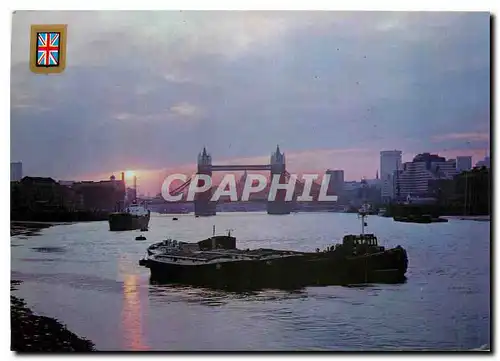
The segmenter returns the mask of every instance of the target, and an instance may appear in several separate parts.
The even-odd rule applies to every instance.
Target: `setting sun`
[[[136,172],[132,170],[126,170],[124,176],[125,174],[125,182],[129,184],[133,183],[134,179],[135,175],[136,177]]]

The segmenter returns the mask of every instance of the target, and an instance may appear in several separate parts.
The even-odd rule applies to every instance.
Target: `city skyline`
[[[19,12],[14,14],[11,85],[11,161],[22,160],[24,174],[62,179],[106,179],[128,168],[137,171],[139,186],[154,192],[159,182],[159,170],[191,173],[196,170],[196,155],[205,145],[216,163],[266,163],[278,143],[287,156],[287,169],[291,172],[310,172],[343,168],[346,181],[375,177],[381,150],[401,149],[404,163],[419,153],[428,152],[451,158],[473,156],[473,165],[489,153],[490,121],[490,15],[486,13],[434,13],[270,12],[133,12]],[[30,73],[28,65],[30,23],[68,23],[68,58],[66,71],[60,75],[42,76]],[[125,37],[130,46],[124,48],[118,41]],[[141,56],[131,58],[129,49],[135,49]],[[96,54],[86,49],[98,49]]]
[[[195,172],[186,171],[182,173],[175,173],[175,171],[166,169],[160,170],[143,170],[137,171],[129,169],[101,175],[91,178],[66,180],[68,179],[54,179],[62,184],[70,184],[74,182],[89,181],[96,182],[107,181],[111,179],[115,179],[119,180],[124,177],[126,188],[135,187],[140,188],[139,195],[144,196],[157,195],[161,193],[162,184],[167,176],[171,176],[175,174],[182,174],[188,179],[193,177]],[[335,174],[341,173],[342,183],[359,183],[365,180],[377,183],[368,183],[373,185],[378,184],[382,193],[382,199],[386,195],[394,193],[392,189],[384,189],[387,185],[381,170],[377,169],[375,177],[368,177],[364,176],[358,179],[344,179],[345,170],[329,168],[313,173],[317,178],[314,183],[320,185],[325,174],[329,174],[333,177],[332,181],[337,182]],[[489,156],[482,158],[473,164],[471,161],[473,156],[458,156],[455,158],[450,158],[444,157],[447,162],[451,161],[455,163],[456,172],[468,171],[475,167],[479,167],[483,166],[490,167]],[[247,171],[214,171],[212,178],[215,186],[219,185],[222,179],[229,174],[233,174],[241,181]],[[415,162],[414,157],[401,161],[399,169],[403,172],[406,162],[410,164]],[[262,174],[270,181],[270,175],[268,171],[252,171],[251,174]],[[380,160],[382,163],[382,153],[387,153],[398,152],[402,155],[402,151],[393,149],[391,150],[385,150],[380,152]],[[298,173],[293,173],[298,179],[310,173],[306,172],[300,172]],[[434,153],[424,152],[417,155],[422,156],[428,155],[440,157],[440,155]],[[172,182],[173,189],[180,186],[183,182],[176,180]],[[11,162],[11,181],[12,179],[12,167],[17,164],[22,164],[15,162]],[[218,165],[227,164],[226,162],[218,163]],[[150,174],[145,176],[144,172],[150,172]],[[195,164],[188,167],[196,168]],[[239,163],[250,164],[243,161]],[[267,162],[261,161],[262,165]],[[35,175],[28,175],[29,178]],[[139,181],[142,177],[143,182]],[[154,179],[159,180],[156,183]],[[465,161],[466,164],[461,164]]]

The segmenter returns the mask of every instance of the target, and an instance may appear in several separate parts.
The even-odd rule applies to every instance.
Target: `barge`
[[[196,243],[181,242],[174,240],[166,240],[152,245],[147,249],[148,254],[139,264],[150,269],[151,280],[157,282],[177,283],[218,288],[245,289],[276,288],[297,288],[313,285],[341,285],[367,283],[397,283],[405,281],[408,262],[406,250],[400,246],[389,249],[378,245],[378,241],[374,234],[364,234],[366,212],[360,211],[362,223],[362,233],[357,235],[345,235],[341,244],[336,244],[323,250],[316,249],[316,252],[304,252],[269,249],[236,249],[236,238],[230,235],[214,236]]]

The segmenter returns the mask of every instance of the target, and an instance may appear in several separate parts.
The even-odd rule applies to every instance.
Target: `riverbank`
[[[444,216],[441,218],[454,219],[464,220],[483,221],[489,221],[491,220],[491,216],[489,215],[481,215],[477,216]]]
[[[55,319],[48,317],[36,315],[28,308],[23,300],[11,294],[11,350],[17,352],[89,352],[96,351],[93,343],[87,339],[79,337],[70,331],[62,324]],[[11,281],[11,293],[20,282],[18,281]]]
[[[11,237],[14,236],[22,236],[27,237],[35,235],[39,233],[41,229],[52,227],[55,223],[41,222],[33,222],[15,221],[11,221],[10,228],[11,233]]]
[[[11,220],[23,222],[46,222],[53,223],[76,222],[83,222],[104,221],[108,219],[110,212],[104,211],[76,211],[54,210],[45,210],[37,211],[27,210],[11,209]]]

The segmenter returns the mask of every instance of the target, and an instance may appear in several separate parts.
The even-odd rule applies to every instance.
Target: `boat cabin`
[[[347,235],[343,237],[343,245],[348,246],[366,245],[369,246],[378,246],[378,242],[377,237],[372,234],[364,234],[362,235]]]
[[[151,212],[145,208],[144,205],[140,205],[135,202],[131,204],[125,209],[125,212],[133,215],[140,216],[144,216]]]
[[[197,242],[200,250],[227,249],[236,249],[236,238],[231,236],[230,237],[230,232],[227,236],[225,235],[213,236],[207,239]]]

